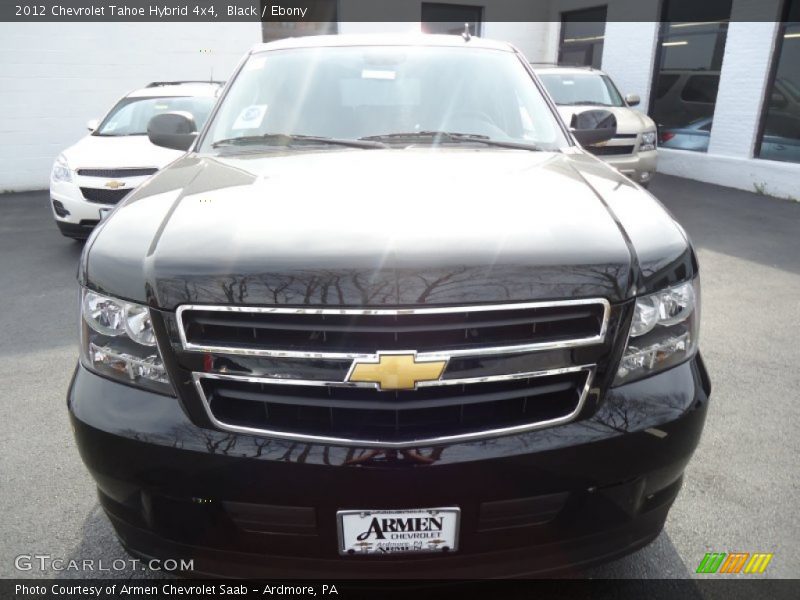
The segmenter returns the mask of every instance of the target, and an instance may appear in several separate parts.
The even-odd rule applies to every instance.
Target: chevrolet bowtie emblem
[[[116,180],[112,180],[105,183],[104,186],[111,189],[119,189],[117,188],[125,187],[126,183]]]
[[[435,381],[440,378],[447,364],[447,360],[418,360],[415,353],[386,353],[378,352],[376,356],[363,359],[355,359],[346,378],[347,382],[370,383],[377,384],[378,389],[382,391],[405,390],[414,390],[419,382]]]

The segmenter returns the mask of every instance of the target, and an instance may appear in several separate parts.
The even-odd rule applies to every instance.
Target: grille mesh
[[[88,169],[84,168],[77,170],[77,174],[81,176],[117,178],[148,176],[154,174],[159,169],[155,168],[134,168],[112,169]]]
[[[116,204],[126,196],[131,190],[129,189],[118,189],[114,190],[110,189],[80,187],[81,191],[85,199],[91,202],[105,204]]]
[[[591,146],[587,147],[588,151],[597,156],[623,155],[632,154],[634,149],[634,145],[625,145],[623,146]]]

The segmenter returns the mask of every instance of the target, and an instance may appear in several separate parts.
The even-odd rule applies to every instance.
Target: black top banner
[[[574,2],[566,0],[463,0],[428,2],[413,0],[40,0],[32,1],[2,0],[0,4],[0,22],[233,22],[237,21],[270,22],[418,22],[422,20],[422,11],[428,8],[426,20],[450,21],[459,9],[479,10],[482,22],[515,22],[560,21],[564,12],[568,13],[571,21],[593,21],[598,19],[598,11],[574,11]],[[621,2],[625,10],[616,10],[613,4],[609,5],[607,21],[676,21],[697,22],[716,21],[722,16],[722,21],[774,21],[779,19],[779,2],[749,3],[741,9],[732,10],[732,0],[705,0],[701,2],[682,0],[639,0],[635,2]]]

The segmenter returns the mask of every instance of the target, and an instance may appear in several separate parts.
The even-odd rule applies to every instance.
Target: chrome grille
[[[182,342],[185,349],[259,356],[344,358],[359,358],[381,351],[414,349],[419,355],[444,353],[450,356],[520,352],[541,349],[580,346],[599,342],[604,338],[609,306],[605,300],[574,300],[568,301],[438,308],[364,310],[360,309],[252,308],[218,306],[183,306],[178,309],[177,317]]]
[[[214,306],[184,305],[174,314],[179,340],[198,395],[211,422],[220,429],[300,441],[364,446],[407,447],[476,439],[531,430],[570,421],[580,413],[594,380],[598,357],[604,354],[611,307],[605,299],[577,300],[476,306],[381,309],[356,309]],[[418,381],[415,389],[383,390],[373,383],[334,379],[361,360],[385,353],[414,353],[417,360],[445,359],[447,366],[438,379]],[[297,363],[308,364],[308,376],[300,380],[298,371]],[[538,357],[549,357],[535,372]],[[249,375],[230,370],[253,369]],[[495,364],[490,374],[481,371]],[[497,369],[497,360],[508,369]]]
[[[196,387],[213,422],[221,428],[246,433],[281,432],[281,437],[309,441],[392,447],[415,446],[432,441],[467,440],[546,427],[571,420],[581,409],[592,379],[593,368],[585,367],[555,372],[527,373],[497,380],[468,382],[451,385],[428,385],[412,391],[381,393],[372,389],[329,383],[309,385],[315,382],[287,385],[284,381],[195,374]]]

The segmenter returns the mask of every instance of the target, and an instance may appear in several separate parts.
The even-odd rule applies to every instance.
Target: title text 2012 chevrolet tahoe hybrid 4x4
[[[614,117],[603,110],[586,111],[565,125],[524,58],[507,44],[456,37],[369,38],[340,36],[289,40],[255,47],[240,65],[200,134],[188,113],[159,114],[148,125],[151,141],[190,151],[129,195],[89,238],[81,262],[81,358],[69,391],[69,409],[81,455],[97,483],[101,502],[126,548],[137,557],[194,557],[197,571],[228,575],[360,577],[464,577],[518,575],[573,568],[633,552],[659,535],[703,427],[711,387],[697,348],[700,302],[697,259],[683,230],[653,197],[579,146],[614,135]]]

